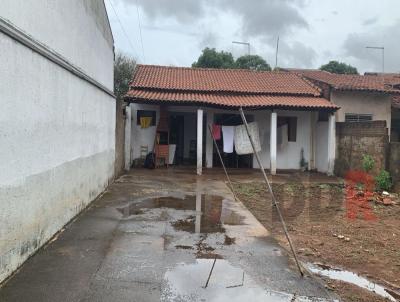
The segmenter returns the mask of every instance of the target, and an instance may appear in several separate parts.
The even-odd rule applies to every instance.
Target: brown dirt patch
[[[303,184],[294,182],[285,184],[274,184],[273,189],[291,236],[303,261],[310,262],[320,262],[355,272],[383,285],[391,284],[393,289],[400,286],[400,205],[386,206],[370,202],[368,205],[376,220],[366,220],[363,214],[364,206],[356,209],[356,219],[347,218],[348,208],[345,201],[345,187],[340,184]],[[254,183],[238,183],[234,185],[240,199],[255,216],[272,234],[284,247],[289,248],[275,209],[271,205],[271,199],[263,183]],[[337,285],[334,290],[340,294],[344,301],[381,301],[376,299],[368,300],[369,292],[360,289],[360,293],[364,293],[366,297],[356,299],[357,295],[352,295],[353,286],[347,285],[339,288]]]
[[[237,240],[233,237],[228,237],[230,236],[225,235],[224,245],[230,245],[235,244],[235,240]]]

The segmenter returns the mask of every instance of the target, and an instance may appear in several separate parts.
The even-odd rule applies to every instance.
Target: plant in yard
[[[373,169],[375,165],[375,160],[371,157],[373,156],[367,155],[363,155],[362,158],[362,166],[364,171],[368,173]]]
[[[376,189],[379,191],[389,191],[392,186],[392,184],[391,177],[389,172],[385,170],[382,170],[375,178],[376,185]]]
[[[302,147],[300,154],[301,152],[300,157],[301,157],[300,164],[300,168],[302,171],[306,171],[308,167],[308,162],[305,160],[304,155],[304,150]]]

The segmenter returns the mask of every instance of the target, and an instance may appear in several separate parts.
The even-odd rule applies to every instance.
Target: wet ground
[[[283,184],[273,184],[273,189],[293,241],[296,245],[299,257],[304,263],[318,263],[324,265],[319,267],[314,265],[308,266],[313,272],[323,277],[328,287],[342,298],[345,302],[378,302],[400,300],[400,224],[400,203],[392,206],[387,206],[371,201],[355,207],[346,200],[347,194],[346,188],[340,181],[336,183],[326,182],[322,179],[317,182],[301,183],[294,177],[294,181],[290,181]],[[289,248],[277,215],[273,208],[265,205],[271,204],[270,195],[260,180],[249,183],[234,180],[234,185],[240,199],[245,205],[282,245]],[[366,208],[375,216],[375,220],[365,219]]]
[[[242,204],[234,201],[226,185],[222,174],[213,172],[200,177],[195,177],[193,171],[181,170],[135,170],[119,179],[86,211],[70,224],[48,245],[31,258],[0,290],[0,301],[243,301],[335,301],[331,295],[319,281],[309,276],[302,278],[285,252],[271,237],[269,233]],[[250,174],[242,179],[254,177]]]

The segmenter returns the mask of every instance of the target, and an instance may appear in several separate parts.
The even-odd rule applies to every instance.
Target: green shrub
[[[383,191],[384,190],[389,191],[392,186],[391,176],[390,175],[388,171],[384,170],[382,170],[375,178],[376,185],[376,189],[379,191]]]
[[[375,165],[375,160],[371,157],[373,156],[367,155],[363,155],[362,160],[362,166],[364,171],[368,173],[369,172],[373,169]]]

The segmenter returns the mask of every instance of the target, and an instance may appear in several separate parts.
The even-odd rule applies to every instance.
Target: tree
[[[234,59],[231,53],[222,51],[221,52],[217,52],[215,48],[208,48],[208,47],[203,50],[201,55],[200,56],[197,61],[192,64],[192,67],[215,68],[234,68],[235,64]]]
[[[320,69],[325,71],[337,74],[358,74],[357,68],[356,68],[352,66],[341,62],[335,61],[330,61],[329,63],[321,66]]]
[[[129,87],[129,83],[132,79],[133,73],[136,66],[136,62],[134,58],[130,57],[127,55],[117,51],[114,64],[114,93],[118,100],[122,100],[124,96],[128,91]]]
[[[238,58],[235,63],[236,67],[236,68],[245,69],[255,70],[266,71],[271,71],[271,67],[270,66],[261,56],[257,55],[245,55]]]

